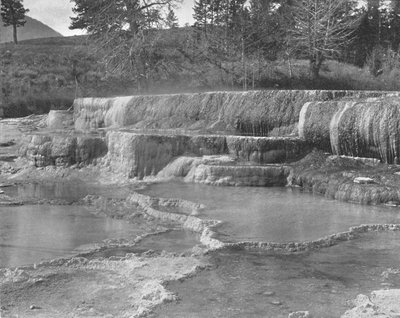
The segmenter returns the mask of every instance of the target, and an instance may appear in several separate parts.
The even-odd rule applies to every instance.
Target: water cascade
[[[355,98],[381,96],[386,93],[378,92],[340,91],[295,91],[273,90],[269,91],[227,92],[215,92],[192,94],[153,95],[141,96],[132,96],[108,98],[84,98],[75,100],[74,105],[75,129],[84,130],[106,127],[116,128],[129,127],[139,129],[182,129],[186,130],[219,132],[230,134],[261,136],[279,136],[291,134],[295,131],[302,106],[307,102],[332,100],[345,97],[351,97]]]
[[[73,112],[69,110],[50,110],[47,120],[47,127],[53,129],[63,129],[67,128],[67,129],[74,125],[73,120]]]
[[[395,162],[399,156],[397,126],[397,100],[394,93],[374,92],[319,91],[252,91],[248,92],[220,92],[189,94],[134,96],[107,98],[91,98],[77,99],[74,104],[74,121],[76,131],[68,134],[51,136],[41,133],[34,133],[26,138],[19,154],[29,158],[34,166],[67,165],[92,162],[97,158],[114,172],[130,178],[141,178],[157,174],[172,161],[181,156],[230,155],[240,163],[237,168],[222,168],[203,166],[197,173],[205,177],[205,172],[216,176],[223,170],[237,176],[247,173],[254,174],[257,169],[243,168],[243,164],[281,164],[296,161],[305,156],[314,147],[338,154],[379,158],[386,162]],[[107,128],[104,133],[88,134],[88,129]],[[54,111],[48,119],[49,128],[53,128],[54,115]],[[265,180],[258,184],[270,184]],[[209,183],[219,183],[215,180]]]
[[[357,157],[368,157],[377,158],[387,163],[398,163],[400,152],[400,136],[399,132],[400,122],[400,101],[398,97],[392,96],[355,100],[349,100],[306,103],[302,109],[300,118],[302,119],[299,123],[299,133],[300,137],[321,149],[328,151],[332,151],[334,155],[347,155]]]

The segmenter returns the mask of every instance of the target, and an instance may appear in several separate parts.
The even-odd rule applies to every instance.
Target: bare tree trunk
[[[17,33],[17,25],[15,24],[13,24],[13,40],[15,44],[18,44]]]
[[[241,45],[242,65],[244,73],[243,89],[246,90],[247,90],[247,67],[245,57],[245,47],[244,38],[242,34],[241,44],[243,45]]]
[[[254,63],[252,66],[252,88],[254,91],[255,87],[255,74]]]
[[[78,95],[79,87],[78,79],[75,75],[75,99],[77,99],[79,94]]]
[[[313,81],[318,80],[320,76],[319,71],[320,73],[320,70],[323,60],[322,56],[318,55],[318,56],[311,59],[310,62],[310,74]]]

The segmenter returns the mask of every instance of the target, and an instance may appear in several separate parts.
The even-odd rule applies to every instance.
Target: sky
[[[73,3],[68,0],[24,0],[23,2],[25,7],[31,11],[27,15],[44,23],[65,36],[69,36],[83,33],[79,30],[69,30],[68,27],[70,23],[69,17],[73,15],[72,11]],[[192,10],[194,0],[183,0],[179,9],[175,11],[181,26],[182,26],[186,23],[193,23]]]
[[[70,23],[69,17],[73,15],[72,11],[73,3],[69,0],[24,0],[24,6],[30,10],[28,14],[29,16],[38,20],[46,24],[63,35],[69,36],[83,33],[79,30],[69,30],[68,27]],[[180,25],[182,26],[186,23],[193,24],[192,9],[194,0],[183,0],[176,12]],[[359,0],[361,4],[367,0]]]

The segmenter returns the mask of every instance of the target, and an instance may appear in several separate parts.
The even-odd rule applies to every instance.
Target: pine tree
[[[26,22],[25,15],[29,10],[24,8],[22,0],[1,0],[1,15],[3,22],[4,26],[13,26],[13,39],[15,44],[19,43],[18,42],[17,35],[17,27],[24,26]]]
[[[367,5],[367,9],[369,22],[370,32],[370,41],[374,42],[373,43],[373,46],[379,45],[381,41],[381,23],[380,4],[380,0],[368,0]]]
[[[393,50],[397,52],[399,50],[400,38],[400,1],[398,0],[392,0],[390,4],[389,11],[390,9],[390,39],[391,45]]]
[[[170,7],[166,18],[166,19],[165,23],[167,27],[171,29],[174,28],[178,27],[178,19],[173,9],[171,8]]]
[[[177,4],[180,0],[72,0],[74,4],[73,11],[76,16],[71,18],[70,29],[85,29],[96,46],[103,54],[103,60],[109,72],[124,76],[134,77],[139,91],[147,90],[150,76],[156,77],[163,64],[158,62],[162,56],[157,50],[162,48],[157,46],[159,39],[153,30],[165,26],[168,10]]]
[[[198,0],[194,2],[193,13],[193,17],[195,21],[195,26],[202,28],[205,33],[207,29],[207,25],[209,22],[208,18],[209,12],[208,14],[209,6],[209,0]]]

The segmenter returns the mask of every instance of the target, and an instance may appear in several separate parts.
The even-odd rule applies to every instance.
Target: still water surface
[[[90,213],[88,209],[78,206],[66,206],[27,205],[15,207],[0,207],[0,267],[12,267],[34,263],[44,260],[73,255],[79,247],[86,244],[97,243],[109,238],[117,238],[134,239],[137,235],[142,234],[137,228],[125,221],[96,216]]]
[[[375,289],[400,287],[400,275],[384,275],[391,268],[400,271],[400,233],[367,233],[359,239],[321,250],[291,255],[281,255],[267,252],[221,251],[210,254],[211,267],[182,282],[171,282],[168,287],[180,297],[181,301],[162,306],[154,313],[154,317],[287,317],[290,312],[307,309],[316,317],[339,317],[348,307],[347,300],[354,299],[358,293],[368,293]],[[180,183],[160,183],[151,185],[141,192],[155,196],[180,198],[204,204],[208,207],[202,212],[200,217],[224,220],[224,224],[218,228],[221,239],[227,241],[255,240],[262,241],[301,241],[314,239],[348,229],[350,226],[368,223],[400,223],[398,208],[375,207],[355,205],[328,200],[322,197],[284,188],[249,188],[217,187]],[[70,206],[27,205],[16,207],[0,207],[0,267],[12,267],[75,254],[80,247],[109,238],[120,238],[133,239],[144,231],[124,221],[94,216],[86,207]],[[122,248],[104,251],[92,257],[107,257],[132,252],[142,252],[149,249],[183,252],[198,243],[196,235],[182,231],[173,231],[160,235],[148,237],[131,250]],[[24,197],[77,199],[93,189],[74,189],[69,186],[45,187],[31,185],[18,188],[5,188],[9,194]],[[132,189],[118,191],[103,190],[123,198]]]
[[[286,188],[216,187],[176,182],[153,184],[141,192],[154,196],[180,198],[205,204],[206,208],[199,217],[218,219],[224,222],[218,229],[220,239],[224,241],[269,241],[280,242],[313,240],[331,234],[347,230],[351,226],[369,223],[400,223],[400,215],[397,208],[376,207],[356,205],[328,200],[322,197]],[[138,235],[143,234],[143,229],[121,220],[99,217],[92,214],[85,207],[75,206],[26,205],[18,207],[0,207],[0,266],[5,267],[21,265],[73,254],[79,246],[99,242],[108,238],[122,238],[133,239]],[[3,188],[11,195],[22,197],[78,199],[90,192],[95,193],[124,198],[133,190],[127,188],[115,189],[74,187],[70,184],[42,185],[31,184],[17,187]],[[197,243],[196,236],[179,232],[172,232],[159,237],[150,237],[142,248],[173,250],[173,246],[180,246],[179,250],[188,249]]]
[[[169,317],[184,318],[188,317],[195,318],[211,317],[254,318],[264,317],[275,318],[287,318],[289,313],[307,310],[316,318],[338,318],[347,310],[352,307],[351,302],[360,293],[369,295],[372,290],[400,287],[400,275],[391,275],[390,272],[394,269],[398,271],[400,262],[400,233],[370,233],[357,240],[344,242],[336,246],[307,253],[284,255],[262,252],[230,251],[221,251],[211,255],[212,268],[202,272],[191,279],[181,282],[172,282],[167,286],[181,298],[178,304],[173,303],[160,306],[152,317],[163,318]]]
[[[297,189],[285,188],[231,187],[216,187],[204,185],[183,183],[158,183],[141,192],[149,195],[168,198],[175,197],[205,204],[206,208],[199,216],[219,220],[225,222],[217,229],[221,240],[230,242],[247,241],[284,242],[314,240],[328,235],[346,231],[352,226],[364,224],[391,224],[400,223],[400,209],[381,206],[366,206],[341,202],[334,200],[329,200],[321,196],[303,193]]]

